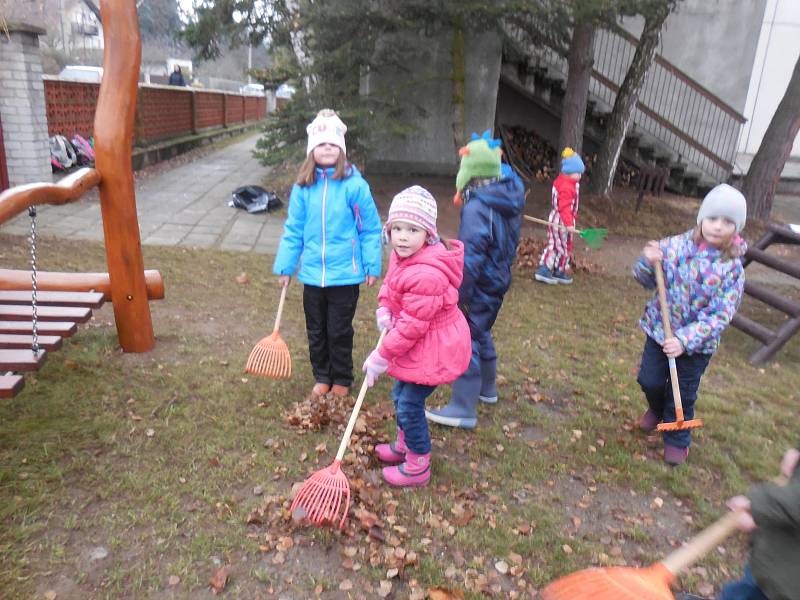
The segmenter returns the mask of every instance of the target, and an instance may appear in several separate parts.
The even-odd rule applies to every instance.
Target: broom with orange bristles
[[[251,351],[247,360],[245,368],[245,372],[258,376],[276,379],[288,379],[291,375],[291,357],[287,345],[280,335],[279,329],[288,285],[282,287],[280,299],[273,332],[259,341]]]
[[[311,523],[318,526],[333,525],[339,520],[338,528],[343,530],[350,504],[350,488],[348,479],[340,467],[368,387],[367,379],[365,377],[334,461],[331,465],[315,472],[306,480],[297,492],[290,509],[292,515],[298,514],[294,511],[302,511],[302,515]],[[376,347],[380,346],[388,330],[383,328]]]
[[[668,555],[665,559],[648,567],[642,568],[619,567],[586,569],[563,577],[546,586],[541,593],[542,600],[675,600],[670,588],[679,573],[683,571],[716,547],[737,529],[737,512],[729,512],[689,541],[686,545]],[[777,485],[785,485],[789,479],[782,475],[773,480]]]
[[[699,419],[684,420],[684,415],[675,358],[668,357],[669,370],[675,408],[676,422],[663,422],[657,425],[657,432],[688,430],[703,427],[703,421]],[[667,303],[666,288],[662,266],[660,261],[655,261],[654,268],[665,336],[665,339],[673,337],[670,319],[670,311]]]

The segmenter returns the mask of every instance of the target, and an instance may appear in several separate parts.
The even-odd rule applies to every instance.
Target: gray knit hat
[[[724,217],[732,221],[736,226],[736,233],[740,232],[745,225],[747,209],[745,197],[740,191],[725,183],[718,185],[709,191],[705,197],[698,212],[697,219],[697,224],[700,225],[705,218]]]

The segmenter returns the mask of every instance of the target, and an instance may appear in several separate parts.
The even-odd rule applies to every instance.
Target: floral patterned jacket
[[[686,353],[713,354],[717,349],[720,337],[739,307],[744,289],[744,269],[740,258],[725,260],[718,249],[703,243],[695,244],[691,230],[683,234],[663,239],[659,243],[664,256],[663,266],[673,334],[681,343]],[[665,337],[657,293],[647,302],[640,324],[645,333],[659,343],[663,343]],[[633,268],[633,277],[647,289],[654,289],[656,285],[654,271],[642,255]],[[735,242],[738,256],[742,256],[746,250],[746,242],[738,236]]]

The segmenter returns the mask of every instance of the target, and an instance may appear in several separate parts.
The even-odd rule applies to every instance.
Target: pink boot
[[[397,441],[390,443],[386,443],[375,446],[375,452],[377,456],[382,462],[393,465],[401,463],[405,461],[407,449],[404,438],[404,432],[398,428],[397,433]]]
[[[400,465],[382,468],[383,476],[389,485],[400,487],[412,487],[425,486],[429,482],[430,476],[430,453],[424,454],[416,454],[409,449],[406,454],[406,461]]]

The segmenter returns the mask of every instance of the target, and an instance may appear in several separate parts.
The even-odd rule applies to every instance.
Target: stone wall
[[[4,34],[0,36],[0,118],[2,122],[9,184],[13,186],[27,183],[51,181],[50,156],[41,59],[39,47],[39,36],[45,33],[43,29],[20,23],[9,23],[10,41]]]

